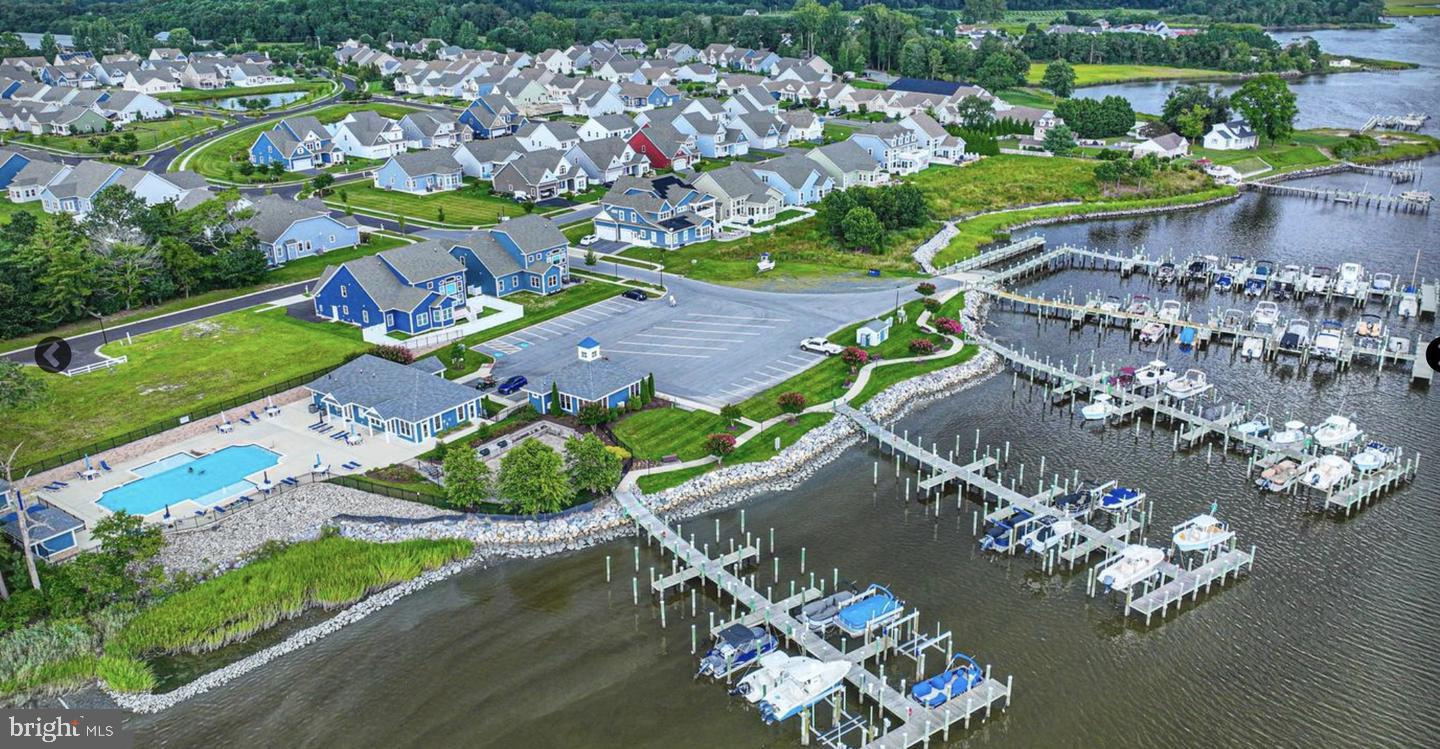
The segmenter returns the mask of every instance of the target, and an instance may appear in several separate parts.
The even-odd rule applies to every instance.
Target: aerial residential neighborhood
[[[80,739],[119,746],[864,747],[1435,745],[1440,717],[1424,697],[1440,654],[1422,624],[1440,614],[1422,572],[1440,563],[1424,522],[1437,511],[1424,446],[1440,438],[1431,384],[1440,365],[1440,221],[1425,171],[1440,159],[1435,12],[1419,0],[1199,4],[1170,0],[1068,7],[1048,0],[567,2],[38,0],[0,7],[0,591],[0,699],[9,748]]]

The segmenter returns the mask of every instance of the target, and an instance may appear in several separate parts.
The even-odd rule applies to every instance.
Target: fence
[[[159,434],[183,425],[301,386],[336,369],[341,364],[335,364],[224,400],[200,405],[188,413],[158,421],[151,424],[17,467],[14,472],[22,476],[46,471],[132,442]]]
[[[324,479],[316,479],[314,473],[294,478],[297,483],[293,487],[278,482],[269,493],[257,491],[245,501],[234,501],[222,512],[213,509],[207,510],[204,514],[181,518],[164,525],[163,534],[173,535],[207,529],[229,518],[240,514],[249,509],[284,495],[300,486],[324,481]]]
[[[128,356],[122,356],[114,358],[106,357],[100,361],[62,371],[63,376],[71,377],[123,364],[128,362]]]

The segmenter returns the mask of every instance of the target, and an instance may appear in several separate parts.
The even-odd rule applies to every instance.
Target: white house
[[[1217,150],[1243,150],[1257,148],[1259,141],[1258,134],[1246,123],[1241,119],[1228,122],[1214,124],[1203,137],[1203,146],[1208,149]]]
[[[125,123],[141,120],[160,119],[173,114],[173,107],[147,94],[135,91],[117,90],[110,92],[106,99],[96,105],[109,118],[116,122]]]
[[[348,156],[378,160],[386,159],[407,149],[407,137],[397,121],[386,118],[372,111],[363,110],[348,114],[344,119],[325,128],[331,133],[335,146]]]
[[[573,125],[564,122],[546,121],[534,121],[521,126],[515,134],[517,141],[529,151],[554,150],[567,151],[583,140]]]
[[[168,72],[156,70],[136,70],[127,74],[122,87],[126,90],[139,92],[152,95],[159,93],[175,92],[180,90],[179,83],[170,76]]]
[[[1132,158],[1138,158],[1148,155],[1154,155],[1161,158],[1174,158],[1184,156],[1189,153],[1189,141],[1177,133],[1169,133],[1140,143],[1133,147],[1131,153]]]
[[[630,117],[618,114],[608,115],[592,116],[578,128],[577,132],[580,139],[586,142],[615,137],[626,139],[633,135],[637,127],[635,123]]]

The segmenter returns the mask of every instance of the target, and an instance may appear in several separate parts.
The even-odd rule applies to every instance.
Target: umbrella
[[[91,462],[90,457],[87,452],[84,456],[84,464],[86,471],[92,470]]]
[[[262,481],[267,484],[270,483],[268,477],[268,471],[265,471],[262,475]]]
[[[171,515],[168,504],[166,503],[163,516],[164,519],[170,519]]]

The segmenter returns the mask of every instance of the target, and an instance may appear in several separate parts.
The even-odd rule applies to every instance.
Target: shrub
[[[777,404],[781,411],[787,414],[798,414],[804,410],[806,406],[806,397],[801,393],[792,391],[780,394],[777,399]]]
[[[727,455],[734,451],[736,444],[736,440],[734,436],[726,433],[712,433],[706,437],[705,444],[708,453],[722,459]]]
[[[948,317],[937,317],[934,322],[935,328],[941,332],[950,335],[960,335],[963,331],[963,326],[958,320]]]
[[[415,359],[414,352],[404,346],[398,345],[375,345],[369,353],[380,358],[406,365],[413,363]]]
[[[917,338],[911,340],[908,346],[911,353],[918,355],[925,355],[933,353],[936,348],[934,342],[927,338]]]
[[[857,366],[862,366],[868,362],[869,358],[868,352],[857,346],[848,346],[841,354],[841,359],[852,367]]]
[[[935,293],[937,288],[934,283],[926,281],[918,284],[915,288],[918,293],[924,296],[929,296]]]
[[[942,304],[939,300],[932,297],[928,297],[924,299],[923,304],[926,309],[932,312],[939,309],[942,305]]]

